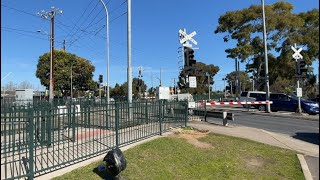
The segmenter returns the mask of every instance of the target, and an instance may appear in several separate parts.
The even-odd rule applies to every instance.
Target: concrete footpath
[[[305,176],[306,180],[319,180],[319,167],[313,167],[314,163],[308,165],[305,159],[311,157],[319,160],[319,146],[314,144],[308,143],[291,137],[287,135],[276,133],[254,128],[241,126],[224,126],[215,124],[211,124],[207,122],[191,121],[193,122],[188,122],[188,126],[194,127],[194,128],[202,130],[209,130],[210,132],[220,134],[237,137],[248,139],[262,143],[271,145],[292,150],[297,152],[297,155],[300,161],[301,166]],[[311,173],[310,169],[314,170]]]

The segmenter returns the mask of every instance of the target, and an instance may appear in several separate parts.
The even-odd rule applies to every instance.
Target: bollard
[[[223,126],[228,126],[227,112],[223,112]]]

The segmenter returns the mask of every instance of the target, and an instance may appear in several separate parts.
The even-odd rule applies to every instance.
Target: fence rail
[[[2,103],[1,112],[1,179],[32,179],[45,173],[56,170],[105,153],[116,146],[121,147],[155,135],[159,135],[173,127],[179,127],[186,126],[188,115],[187,102],[149,101],[134,102],[130,104],[126,102],[116,102],[108,104],[103,100],[97,102],[89,99],[77,102],[63,101],[53,103],[39,102],[18,106]]]

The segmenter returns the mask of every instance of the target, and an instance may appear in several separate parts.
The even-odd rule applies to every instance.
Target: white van
[[[258,96],[262,96],[265,97],[266,93],[267,92],[261,91],[245,91],[241,92],[239,101],[242,102],[250,102],[255,101]],[[249,105],[243,105],[243,107],[248,108]]]

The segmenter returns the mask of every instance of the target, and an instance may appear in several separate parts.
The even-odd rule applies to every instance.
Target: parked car
[[[261,98],[265,97],[266,92],[262,91],[245,91],[241,92],[239,101],[242,102],[248,102],[257,101],[255,100],[259,97]],[[249,105],[243,105],[243,107],[248,108]],[[253,106],[252,104],[251,106]]]
[[[316,102],[319,104],[319,97],[315,98],[311,98],[307,100],[311,101]]]
[[[286,111],[297,112],[299,111],[298,106],[298,99],[299,98],[294,95],[288,95],[284,93],[270,93],[270,101],[274,102],[269,106],[271,107],[271,111]],[[310,114],[319,114],[319,105],[318,103],[301,98],[301,111]],[[258,105],[259,112],[260,111],[265,111],[266,107],[266,105]],[[261,101],[265,101],[267,99],[264,97],[258,97],[257,100]]]

